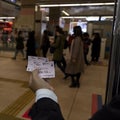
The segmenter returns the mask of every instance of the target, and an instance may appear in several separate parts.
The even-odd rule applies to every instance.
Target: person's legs
[[[76,82],[76,87],[78,87],[79,89],[80,85],[80,80],[79,82],[81,74],[82,73],[78,73],[77,75],[76,73],[76,79],[75,84]]]
[[[42,53],[43,57],[46,57],[44,50],[42,48]]]
[[[99,60],[99,56],[96,56],[96,62],[100,61]]]
[[[84,53],[84,60],[86,65],[88,65],[89,64],[87,59],[87,55],[88,54]]]
[[[63,66],[61,65],[61,61],[56,61],[57,65],[64,74],[65,74],[65,70]]]
[[[13,58],[11,59],[16,59],[17,55],[19,51],[19,50],[16,49],[15,52],[15,54]]]
[[[20,51],[23,57],[24,60],[24,50],[22,48]]]
[[[76,87],[75,78],[74,79],[75,76],[74,75],[70,75],[71,77],[71,83],[69,87],[74,88]]]
[[[43,57],[46,57],[47,52],[46,49],[47,48],[42,48],[42,53]]]
[[[61,61],[65,70],[66,67],[66,61],[64,57],[65,56],[62,56],[62,60]]]
[[[95,62],[93,61],[95,61],[95,57],[93,55],[91,61]]]
[[[65,75],[63,79],[67,79],[70,75],[66,73],[65,74]]]

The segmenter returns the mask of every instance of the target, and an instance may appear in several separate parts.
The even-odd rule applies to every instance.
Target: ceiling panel
[[[71,16],[80,16],[78,15],[83,16],[107,16],[105,15],[109,16],[113,15],[114,11],[114,6],[88,6],[84,7],[69,7],[65,8],[67,7],[60,8],[65,11]]]
[[[107,16],[113,15],[114,10],[114,6],[91,6],[87,7],[89,6],[85,6],[83,7],[79,6],[77,7],[61,7],[61,10],[65,10],[67,12],[72,16],[90,16],[88,15],[93,16],[93,15],[95,16],[99,15],[100,16],[109,15]],[[43,4],[56,4],[67,3],[71,3],[69,4],[74,3],[72,4],[79,3],[99,3],[104,2],[102,3],[107,2],[114,2],[114,0],[21,0],[22,4],[22,6],[32,6],[36,4],[36,3]]]
[[[22,4],[22,5],[33,4],[37,3],[44,4],[56,4],[59,3],[57,4],[64,3],[92,3],[105,2],[114,2],[114,0],[21,0]]]
[[[114,2],[114,0],[36,0],[36,2],[43,3],[48,3],[46,4],[51,3],[53,4],[56,3],[54,4],[59,3],[91,3],[95,2],[93,3],[102,2]]]

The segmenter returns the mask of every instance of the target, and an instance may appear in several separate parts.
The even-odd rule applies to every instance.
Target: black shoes
[[[90,64],[90,63],[86,63],[87,66],[92,64]]]
[[[73,88],[79,88],[80,87],[80,83],[74,83],[76,84],[72,84],[68,87]]]
[[[75,84],[72,84],[68,87],[73,88],[77,87],[76,86]]]

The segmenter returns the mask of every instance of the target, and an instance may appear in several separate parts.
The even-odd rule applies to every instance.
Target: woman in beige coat
[[[78,87],[78,88],[80,87],[80,83],[79,80],[82,72],[84,72],[84,61],[83,46],[82,35],[82,31],[80,26],[75,26],[73,30],[74,30],[74,36],[75,36],[73,41],[72,42],[70,52],[70,59],[67,65],[66,70],[66,74],[70,75],[71,77],[71,85],[68,87]]]

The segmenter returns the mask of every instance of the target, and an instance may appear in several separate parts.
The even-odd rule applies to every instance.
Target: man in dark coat
[[[36,45],[35,41],[36,43],[35,38],[35,33],[36,32],[32,31],[30,33],[29,31],[27,43],[26,46],[27,48],[26,53],[27,51],[26,58],[27,60],[28,58],[28,56],[36,56],[36,52],[35,43]]]
[[[61,112],[58,102],[56,94],[55,94],[53,89],[52,86],[49,85],[49,83],[42,79],[38,76],[38,70],[34,70],[32,73],[32,75],[30,81],[30,87],[35,93],[36,91],[36,101],[32,107],[29,113],[29,114],[32,119],[33,120],[64,120],[64,119]]]
[[[18,33],[18,37],[16,39],[16,48],[14,57],[11,59],[14,59],[15,60],[19,52],[21,52],[21,53],[23,57],[24,60],[24,45],[23,41],[24,43],[24,38],[22,36],[22,31],[19,31]]]
[[[92,60],[90,61],[97,62],[99,61],[100,54],[101,44],[101,38],[99,34],[100,33],[93,33],[92,37],[93,35],[92,46],[92,55],[91,53]]]

